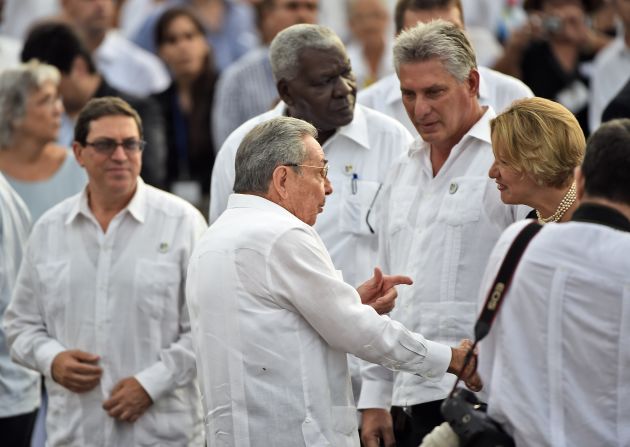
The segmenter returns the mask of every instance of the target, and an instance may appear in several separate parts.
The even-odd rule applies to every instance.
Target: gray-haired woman
[[[58,92],[60,75],[56,67],[32,61],[17,68],[0,72],[0,169],[8,181],[25,202],[34,222],[46,210],[62,200],[78,192],[86,184],[86,175],[68,149],[55,144],[60,130],[63,108]]]

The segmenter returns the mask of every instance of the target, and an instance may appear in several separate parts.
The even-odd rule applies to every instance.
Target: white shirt
[[[514,437],[517,446],[556,447],[626,446],[630,445],[630,314],[630,234],[604,225],[579,222],[569,222],[560,224],[548,224],[533,238],[520,261],[511,284],[488,336],[480,344],[479,371],[489,396],[488,413]],[[491,255],[480,294],[481,305],[509,246],[527,222],[518,222],[504,232]]]
[[[472,330],[476,315],[478,290],[487,259],[502,230],[517,220],[517,207],[503,205],[494,181],[488,177],[488,170],[494,159],[491,147],[489,122],[495,115],[489,107],[482,117],[453,148],[448,158],[434,178],[432,169],[429,144],[419,141],[392,167],[385,183],[379,205],[383,207],[379,215],[383,220],[379,225],[379,259],[384,271],[407,275],[413,278],[414,285],[398,289],[397,305],[390,315],[412,330],[441,343],[455,346],[464,338],[472,338]],[[369,366],[363,370],[363,386],[358,408],[387,408],[391,405],[404,406],[444,399],[454,383],[454,375],[446,375],[441,382],[430,383],[417,376],[404,373],[392,373],[376,366]],[[528,210],[524,209],[518,212],[524,217]]]
[[[440,380],[451,359],[450,348],[427,340],[362,304],[355,289],[341,280],[324,245],[315,230],[275,203],[258,196],[234,194],[230,196],[227,211],[207,230],[191,256],[186,287],[204,406],[208,446],[266,446],[285,447],[308,446],[359,446],[356,417],[345,353],[350,352],[367,360],[422,375],[431,380]]]
[[[593,71],[590,80],[590,96],[588,114],[590,132],[594,132],[600,125],[603,112],[606,107],[610,102],[620,91],[625,84],[630,78],[630,48],[626,45],[623,33],[608,45],[597,54],[593,64]]]
[[[516,99],[534,97],[533,92],[520,80],[485,67],[479,66],[478,70],[480,75],[479,96],[479,104],[491,106],[495,110],[500,112],[507,108]],[[381,112],[395,119],[404,125],[413,135],[417,135],[417,131],[408,116],[403,105],[399,80],[395,73],[382,79],[368,88],[358,92],[357,102]]]
[[[5,310],[9,303],[22,257],[22,251],[30,230],[31,222],[27,208],[16,192],[12,189],[1,173],[0,176],[0,319],[4,314]],[[32,412],[39,406],[40,400],[39,374],[29,370],[12,362],[9,356],[9,350],[3,329],[0,325],[0,418],[4,418]]]
[[[373,110],[356,105],[353,122],[341,128],[323,144],[323,149],[330,167],[328,176],[333,186],[333,193],[327,197],[324,211],[318,218],[315,227],[328,249],[336,267],[342,270],[344,278],[349,284],[357,285],[371,277],[376,260],[377,236],[371,232],[365,220],[368,216],[373,229],[376,229],[376,211],[371,206],[389,167],[408,146],[412,140],[411,136],[399,123]],[[216,157],[211,184],[210,219],[212,223],[225,210],[228,196],[233,190],[235,157],[239,144],[248,131],[262,122],[284,114],[285,104],[281,103],[272,110],[249,120],[230,135]],[[353,182],[354,175],[358,178]]]
[[[128,94],[143,97],[166,90],[170,83],[170,77],[164,65],[156,56],[141,48],[123,36],[117,30],[110,30],[101,44],[95,51],[93,55],[95,63],[99,71],[111,86]]]
[[[5,316],[5,326],[13,359],[45,375],[49,399],[47,422],[48,443],[52,446],[78,446],[203,445],[199,397],[195,384],[195,363],[188,315],[184,300],[184,284],[187,262],[194,244],[206,227],[204,219],[193,206],[172,195],[145,184],[139,178],[136,193],[126,208],[116,215],[104,234],[88,205],[86,191],[67,199],[44,214],[35,225],[27,247],[12,301]],[[73,393],[51,379],[51,364],[56,355],[67,349],[78,349],[99,355],[103,373],[99,386],[86,393]],[[155,402],[135,424],[122,424],[115,421],[101,407],[118,380],[134,375]]]

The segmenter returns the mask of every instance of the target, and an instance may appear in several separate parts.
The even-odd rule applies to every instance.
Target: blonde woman
[[[567,109],[558,103],[538,97],[517,100],[506,110],[490,122],[492,143],[495,160],[489,171],[489,176],[495,180],[503,202],[507,204],[524,204],[534,209],[528,217],[538,218],[540,223],[568,221],[577,206],[577,202],[574,178],[574,170],[582,161],[586,144],[583,132],[574,115]]]

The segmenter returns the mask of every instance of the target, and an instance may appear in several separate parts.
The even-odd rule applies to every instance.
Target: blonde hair
[[[490,121],[492,145],[495,158],[502,160],[518,172],[529,174],[539,186],[560,187],[567,186],[573,179],[574,168],[580,165],[584,156],[586,142],[583,132],[574,115],[560,104],[543,98],[536,97],[518,100],[502,113]]]

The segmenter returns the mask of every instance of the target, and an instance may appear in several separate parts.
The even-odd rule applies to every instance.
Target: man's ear
[[[288,197],[287,185],[288,175],[288,170],[291,167],[281,166],[277,166],[273,173],[270,187],[277,196],[283,200]]]
[[[279,96],[283,102],[289,106],[292,106],[294,103],[293,95],[291,93],[289,83],[283,79],[277,82],[277,89]]]
[[[582,201],[583,197],[585,193],[585,179],[580,166],[579,166],[574,169],[574,174],[576,186],[576,192],[578,201]]]
[[[465,82],[468,84],[469,89],[471,93],[471,96],[478,97],[479,93],[480,77],[478,70],[473,68],[471,69],[468,77]]]
[[[72,148],[73,152],[78,164],[82,167],[84,167],[84,163],[82,157],[82,147],[78,142],[74,141],[72,145]]]

